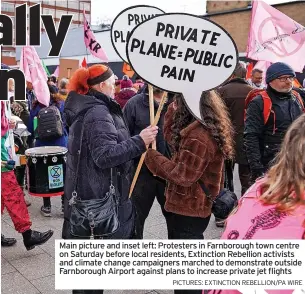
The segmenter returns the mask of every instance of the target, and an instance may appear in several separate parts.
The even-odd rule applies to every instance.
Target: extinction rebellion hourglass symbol
[[[294,23],[296,28],[290,32],[280,32],[282,31],[281,27],[274,23],[274,18],[270,17],[264,20],[259,27],[258,32],[258,41],[255,42],[255,53],[259,53],[265,50],[271,51],[279,57],[291,56],[298,52],[303,46],[305,42],[305,38],[300,37],[300,39],[294,44],[296,44],[294,49],[289,51],[287,50],[286,45],[290,45],[288,46],[291,47],[291,40],[299,36],[295,36],[304,31],[305,27],[300,26]],[[272,22],[275,31],[274,33],[274,37],[264,40],[263,33],[265,31],[269,31],[265,29],[267,28],[269,22]]]
[[[56,166],[52,168],[50,172],[50,173],[53,179],[54,177],[55,179],[60,177],[61,175],[61,168],[58,166]]]

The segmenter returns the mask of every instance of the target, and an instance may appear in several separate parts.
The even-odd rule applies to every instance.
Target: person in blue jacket
[[[65,101],[62,100],[55,89],[53,87],[49,87],[50,93],[50,105],[56,106],[60,111],[63,123],[63,136],[51,141],[43,141],[38,138],[35,138],[35,142],[34,147],[54,146],[67,147],[68,139],[68,133],[65,122],[63,114]],[[30,117],[29,121],[28,130],[32,135],[34,139],[34,118],[38,116],[39,111],[47,106],[40,104],[38,100],[34,100],[30,113]],[[51,202],[50,197],[43,197],[43,205],[41,208],[41,212],[44,216],[49,217],[51,216]],[[62,197],[62,211],[63,213],[64,194]]]

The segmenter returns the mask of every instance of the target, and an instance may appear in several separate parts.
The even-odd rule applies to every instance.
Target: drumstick
[[[153,88],[149,83],[148,87],[149,93],[149,102],[150,118],[150,125],[153,125],[154,119],[154,99],[153,92]],[[156,142],[154,141],[152,145],[152,149],[156,150]]]
[[[144,162],[145,157],[147,152],[144,152],[141,157],[134,177],[132,182],[129,194],[129,198],[130,198],[134,189],[136,183],[142,166]],[[164,92],[161,99],[158,110],[157,111],[156,116],[155,118],[152,126],[156,126],[158,124],[164,105],[166,101],[166,97],[167,93],[165,92]]]

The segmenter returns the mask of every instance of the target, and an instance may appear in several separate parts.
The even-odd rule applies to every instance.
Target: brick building
[[[7,1],[3,0],[1,3],[1,13],[11,16],[14,23],[15,7],[22,4],[27,3],[29,7],[39,3],[41,4],[41,13],[43,14],[52,15],[54,19],[56,26],[60,20],[61,15],[68,14],[73,14],[73,19],[70,28],[78,27],[83,25],[83,11],[85,9],[86,17],[90,23],[91,17],[91,0],[56,0],[52,1],[46,0],[35,0],[25,1],[11,0]],[[15,47],[4,46],[2,49],[2,62],[8,65],[17,65],[16,58]],[[42,25],[42,31],[44,30]]]
[[[206,17],[212,20],[221,26],[228,31],[236,43],[241,57],[246,52],[248,35],[250,27],[251,15],[252,10],[251,5],[251,1],[207,1],[207,14],[203,17]],[[298,1],[292,1],[290,2],[272,5],[274,7],[288,16],[300,24],[305,26],[305,1],[300,0]]]

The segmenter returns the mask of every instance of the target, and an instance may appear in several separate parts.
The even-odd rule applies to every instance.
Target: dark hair
[[[230,120],[228,111],[222,99],[217,95],[215,91],[202,92],[200,103],[200,111],[202,119],[204,122],[203,126],[209,131],[216,142],[220,151],[226,159],[232,159],[234,155],[233,138],[233,128]],[[189,111],[185,104],[182,94],[177,94],[175,97],[177,105],[177,109],[174,114],[173,120],[174,122],[171,129],[173,133],[171,143],[175,153],[179,150],[181,138],[180,132],[189,125],[196,120],[194,116]]]
[[[153,87],[153,93],[157,95],[160,94],[164,92],[163,90],[156,87]]]
[[[241,78],[245,79],[246,77],[247,71],[245,67],[242,63],[239,62],[236,67],[233,73],[233,75],[239,78]]]
[[[56,77],[54,76],[50,76],[49,78],[48,76],[48,81],[53,81],[51,82],[56,83]]]
[[[262,74],[264,72],[261,70],[256,68],[252,70],[252,75],[256,74],[254,73],[258,73]]]

